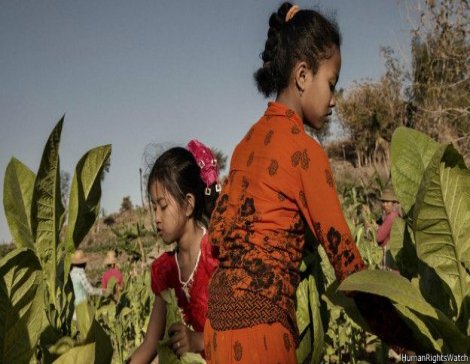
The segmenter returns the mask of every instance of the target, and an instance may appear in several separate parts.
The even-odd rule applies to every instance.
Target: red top
[[[164,290],[170,288],[175,289],[178,305],[182,309],[185,322],[190,325],[197,332],[203,332],[204,324],[207,316],[208,286],[209,279],[218,264],[217,260],[213,256],[212,250],[206,233],[201,240],[201,255],[194,274],[192,283],[189,288],[189,292],[190,300],[187,299],[179,279],[178,267],[176,261],[176,256],[174,251],[165,253],[153,261],[151,268],[151,284],[153,292],[158,295]]]
[[[105,271],[102,277],[102,288],[106,289],[110,278],[114,277],[119,285],[122,286],[123,282],[123,276],[121,272],[116,268],[110,268],[106,271]]]
[[[393,224],[394,219],[400,214],[396,211],[392,211],[391,213],[387,214],[383,222],[379,227],[377,233],[377,239],[378,245],[382,247],[387,245],[388,242],[390,238],[391,229]]]

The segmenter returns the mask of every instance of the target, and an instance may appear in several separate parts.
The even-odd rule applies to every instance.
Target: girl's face
[[[309,69],[307,72],[304,86],[304,90],[300,100],[304,122],[317,130],[321,129],[332,113],[331,109],[335,107],[336,101],[334,91],[339,76],[341,65],[341,57],[339,49],[335,47],[331,57],[320,62],[317,72],[314,75]]]
[[[150,191],[151,201],[155,214],[155,220],[158,232],[165,243],[168,244],[179,241],[185,230],[188,219],[183,208],[175,199],[158,181],[154,181],[151,185]]]

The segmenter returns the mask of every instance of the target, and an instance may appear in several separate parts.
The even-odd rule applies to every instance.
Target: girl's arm
[[[157,343],[163,339],[166,321],[166,302],[158,295],[156,295],[154,305],[151,314],[146,334],[142,343],[131,356],[129,363],[134,364],[146,364],[151,362],[157,354]]]
[[[309,151],[309,167],[301,171],[301,176],[303,188],[299,193],[299,205],[304,213],[308,222],[312,226],[317,237],[323,246],[334,269],[339,283],[349,275],[366,268],[357,248],[343,214],[336,190],[331,169],[326,155],[318,144],[318,148]],[[418,347],[412,336],[411,331],[397,313],[392,304],[387,298],[370,294],[358,292],[351,292],[359,310],[366,320],[373,332],[389,345],[393,345],[395,349],[410,348],[414,349]]]
[[[319,144],[309,145],[309,149],[304,150],[302,156],[304,162],[297,167],[300,173],[301,187],[298,191],[292,191],[298,199],[298,204],[309,225],[326,252],[329,260],[334,269],[336,277],[340,282],[352,273],[362,270],[365,266],[345,219],[337,193],[332,171],[327,156]]]

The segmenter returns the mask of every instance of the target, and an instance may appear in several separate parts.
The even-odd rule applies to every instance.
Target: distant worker
[[[378,226],[377,237],[377,242],[380,247],[382,247],[383,251],[382,268],[386,269],[390,267],[390,262],[388,257],[387,259],[387,245],[389,241],[393,222],[397,216],[400,216],[400,206],[392,187],[387,187],[383,192],[380,198],[382,202],[383,215],[382,220],[383,222]]]
[[[72,281],[75,298],[75,307],[92,295],[102,295],[102,289],[93,287],[86,276],[85,271],[86,266],[89,259],[83,250],[76,250],[72,257],[71,262],[71,267],[70,276]],[[76,319],[76,316],[74,312],[74,319]]]
[[[114,250],[109,250],[103,263],[106,265],[107,269],[103,274],[101,279],[102,287],[105,291],[108,287],[108,283],[111,278],[115,278],[116,282],[118,286],[118,289],[122,288],[123,282],[123,276],[121,271],[116,266],[117,262],[116,258],[116,254]]]

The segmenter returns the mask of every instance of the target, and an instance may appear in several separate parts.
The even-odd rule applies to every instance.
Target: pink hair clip
[[[220,193],[221,187],[218,181],[219,170],[218,167],[217,160],[209,147],[206,146],[202,143],[197,140],[193,139],[187,144],[187,148],[192,154],[201,170],[201,178],[206,185],[205,194],[210,196],[210,186],[216,182],[215,190]]]

